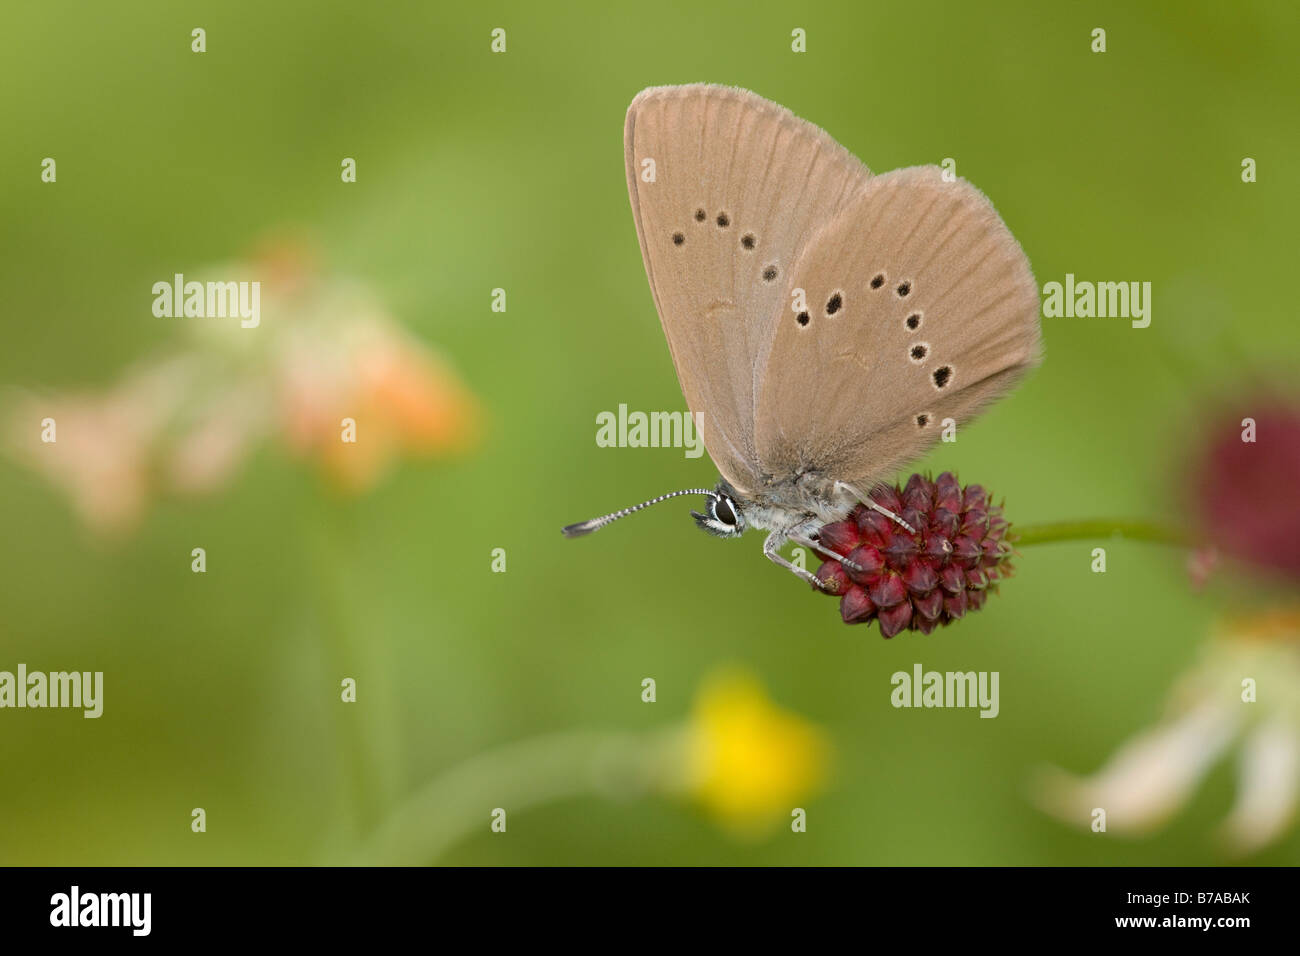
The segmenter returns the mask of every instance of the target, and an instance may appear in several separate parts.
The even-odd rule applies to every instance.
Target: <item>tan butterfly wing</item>
[[[743,494],[756,488],[764,471],[754,437],[758,386],[767,367],[776,323],[790,315],[785,308],[789,271],[816,231],[848,207],[871,179],[865,166],[818,128],[777,105],[745,90],[709,85],[647,88],[630,104],[625,125],[625,158],[629,195],[649,281],[687,405],[702,416],[702,438],[721,474]],[[785,367],[782,376],[804,378],[815,370]]]
[[[937,166],[901,169],[877,176],[805,247],[783,288],[783,306],[766,359],[758,405],[756,441],[761,466],[775,476],[810,472],[863,486],[888,476],[923,453],[940,435],[942,419],[952,418],[961,426],[1041,359],[1038,291],[1024,253],[983,194],[963,180],[945,182]],[[807,311],[802,317],[791,308],[794,288],[805,290]]]

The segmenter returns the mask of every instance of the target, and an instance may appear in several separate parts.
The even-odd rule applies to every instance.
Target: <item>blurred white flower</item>
[[[1246,854],[1277,840],[1291,824],[1300,788],[1300,608],[1284,608],[1224,621],[1194,668],[1180,680],[1169,700],[1165,720],[1129,741],[1096,773],[1081,778],[1052,767],[1042,772],[1031,793],[1040,808],[1068,823],[1089,827],[1094,809],[1105,810],[1107,831],[1137,835],[1158,827],[1185,803],[1211,766],[1234,744],[1238,744],[1237,798],[1220,834],[1231,849]]]

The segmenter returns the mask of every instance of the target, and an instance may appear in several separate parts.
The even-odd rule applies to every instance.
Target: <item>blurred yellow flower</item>
[[[790,816],[800,802],[820,791],[828,774],[831,747],[823,731],[811,722],[772,703],[756,679],[738,672],[715,676],[700,689],[687,730],[685,790],[718,822],[740,835],[757,836]]]
[[[577,730],[551,733],[520,740],[479,754],[429,780],[371,834],[349,860],[365,864],[408,865],[434,862],[450,847],[483,828],[483,807],[509,807],[512,814],[567,798],[590,797],[625,801],[644,794],[656,794],[696,802],[733,835],[753,839],[794,818],[792,812],[821,789],[829,771],[831,747],[823,731],[812,723],[771,703],[757,679],[734,672],[717,676],[700,687],[692,714],[683,722],[664,729],[638,732]]]

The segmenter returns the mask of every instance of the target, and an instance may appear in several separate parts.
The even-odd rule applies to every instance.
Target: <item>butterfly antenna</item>
[[[565,537],[574,538],[594,532],[614,521],[671,498],[686,495],[697,494],[716,497],[716,491],[709,489],[692,488],[668,493],[628,508],[582,522],[564,527],[561,531]]]

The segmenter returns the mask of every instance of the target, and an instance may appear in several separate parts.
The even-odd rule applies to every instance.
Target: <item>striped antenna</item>
[[[668,493],[646,501],[640,504],[596,518],[564,527],[561,531],[565,537],[574,538],[594,532],[614,521],[666,500],[683,495],[697,494],[716,497],[716,491],[709,489],[692,488]]]

